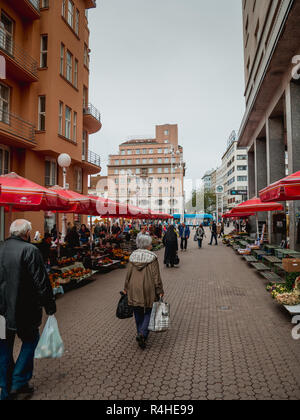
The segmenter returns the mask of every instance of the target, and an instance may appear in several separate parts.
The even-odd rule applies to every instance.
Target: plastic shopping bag
[[[170,305],[166,303],[161,299],[159,302],[155,302],[152,309],[151,316],[148,329],[153,332],[162,332],[167,331],[170,327]]]
[[[133,308],[128,305],[128,298],[127,294],[124,294],[124,292],[120,292],[121,296],[117,307],[116,314],[117,318],[121,319],[125,319],[132,318],[133,316]]]
[[[47,321],[37,347],[35,351],[35,359],[52,358],[59,358],[63,356],[64,350],[64,345],[59,332],[57,321],[54,315],[49,317]]]

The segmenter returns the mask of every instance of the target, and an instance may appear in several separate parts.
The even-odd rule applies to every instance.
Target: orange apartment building
[[[183,148],[178,143],[178,126],[169,124],[156,126],[156,137],[152,139],[135,139],[124,142],[120,145],[118,154],[110,155],[109,159],[107,184],[108,188],[108,197],[113,200],[138,206],[146,209],[149,208],[156,212],[183,214],[185,205],[184,200],[184,179],[186,167],[183,158]],[[100,183],[100,192],[102,183]]]
[[[100,172],[100,157],[89,150],[89,136],[102,128],[100,113],[88,100],[89,85],[89,44],[88,9],[96,8],[96,0],[0,0],[0,55],[4,56],[6,61],[6,80],[0,80],[0,174],[14,172],[39,184],[48,187],[63,184],[62,170],[57,163],[57,157],[62,153],[68,153],[73,161],[67,172],[67,181],[70,189],[84,194],[88,194],[88,176]],[[52,214],[26,212],[15,214],[14,218],[24,217],[33,223],[33,229],[44,233],[44,227],[49,228],[62,219]],[[4,224],[2,215],[2,230],[5,223],[5,235],[8,235],[8,219]],[[76,220],[76,216],[71,215],[70,220]]]

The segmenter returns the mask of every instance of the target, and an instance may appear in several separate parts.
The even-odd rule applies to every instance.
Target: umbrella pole
[[[257,235],[257,239],[259,239],[259,224],[258,213],[256,213],[256,221]]]
[[[90,249],[92,253],[93,247],[93,243],[92,228],[92,216],[90,216]]]

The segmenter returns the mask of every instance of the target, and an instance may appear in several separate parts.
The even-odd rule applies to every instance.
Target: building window
[[[74,112],[73,119],[73,141],[76,142],[77,142],[77,112]]]
[[[158,149],[158,154],[162,154],[162,149]]]
[[[38,111],[38,130],[43,131],[45,131],[45,127],[46,109],[46,97],[44,96],[39,96]]]
[[[11,54],[13,54],[13,39],[14,23],[12,19],[10,19],[2,10],[1,17],[1,26],[0,35],[1,39],[0,40],[0,44],[1,48],[2,48]]]
[[[53,186],[57,185],[57,164],[55,160],[53,159],[47,159],[45,162],[45,186],[50,187],[48,186]]]
[[[75,168],[75,187],[77,192],[82,192],[82,169],[80,168]]]
[[[162,168],[158,168],[157,172],[160,173],[162,173],[162,171],[163,173]]]
[[[5,175],[9,173],[10,171],[10,153],[9,149],[5,146],[0,145],[0,175]]]
[[[71,139],[71,116],[72,110],[67,105],[65,108],[65,137],[69,139]]]
[[[63,102],[60,101],[59,104],[59,131],[58,131],[60,135],[63,135]]]
[[[9,124],[9,111],[10,105],[9,100],[10,102],[10,88],[4,85],[5,84],[0,84],[0,121]]]
[[[140,164],[140,159],[136,159],[136,164]]]
[[[49,8],[49,0],[41,0],[41,8]]]
[[[136,155],[140,155],[140,149],[136,149],[136,152],[135,150]]]
[[[77,89],[78,87],[78,61],[79,60],[75,59],[74,70],[74,85]]]
[[[169,173],[169,168],[164,168],[164,173]]]
[[[164,135],[168,136],[169,134],[169,130],[164,130]]]
[[[60,53],[60,74],[63,75],[64,75],[64,56],[65,48],[64,44],[61,44]]]
[[[70,0],[68,0],[68,12],[67,21],[69,25],[73,28],[74,18],[74,3]]]
[[[78,36],[79,34],[79,11],[80,10],[76,9],[75,22],[75,32]]]
[[[247,171],[247,166],[237,166],[237,170],[240,171]]]
[[[66,77],[69,82],[72,83],[72,64],[73,58],[72,54],[68,51],[67,50],[67,55],[66,72]]]
[[[89,64],[88,55],[88,48],[86,44],[84,44],[84,64],[87,68]]]
[[[87,144],[88,137],[87,136],[87,132],[85,131],[83,131],[82,146],[82,159],[85,160],[86,160]]]
[[[48,35],[42,35],[41,38],[41,43],[40,60],[40,68],[47,68],[47,61],[48,43]]]
[[[62,16],[65,17],[66,13],[66,0],[62,0]]]
[[[238,182],[246,182],[248,180],[247,176],[238,176],[237,179]]]

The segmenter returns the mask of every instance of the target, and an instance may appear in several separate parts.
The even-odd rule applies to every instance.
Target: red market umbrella
[[[12,172],[12,173],[6,175],[0,176],[0,181],[2,192],[0,196],[0,206],[4,206],[6,211],[47,211],[68,210],[70,207],[69,200],[59,194],[22,177],[17,174]]]
[[[263,203],[260,199],[256,198],[255,199],[249,200],[240,204],[236,207],[234,209],[234,214],[240,214],[264,212],[273,211],[280,211],[284,209],[284,208],[281,204],[272,202],[268,203]]]
[[[279,202],[283,201],[287,201],[300,200],[300,171],[297,172],[272,184],[265,189],[261,190],[259,194],[262,202],[266,202],[275,201]]]
[[[226,219],[227,218],[247,218],[251,216],[255,216],[255,213],[238,214],[235,213],[231,211],[232,212],[227,213],[222,215],[222,218]]]
[[[67,211],[65,210],[62,212],[66,213],[83,214],[88,215],[91,213],[95,212],[96,206],[96,201],[94,198],[80,194],[76,192],[70,190],[66,190],[58,186],[53,186],[49,190],[54,192],[65,199],[69,201],[70,208]]]

